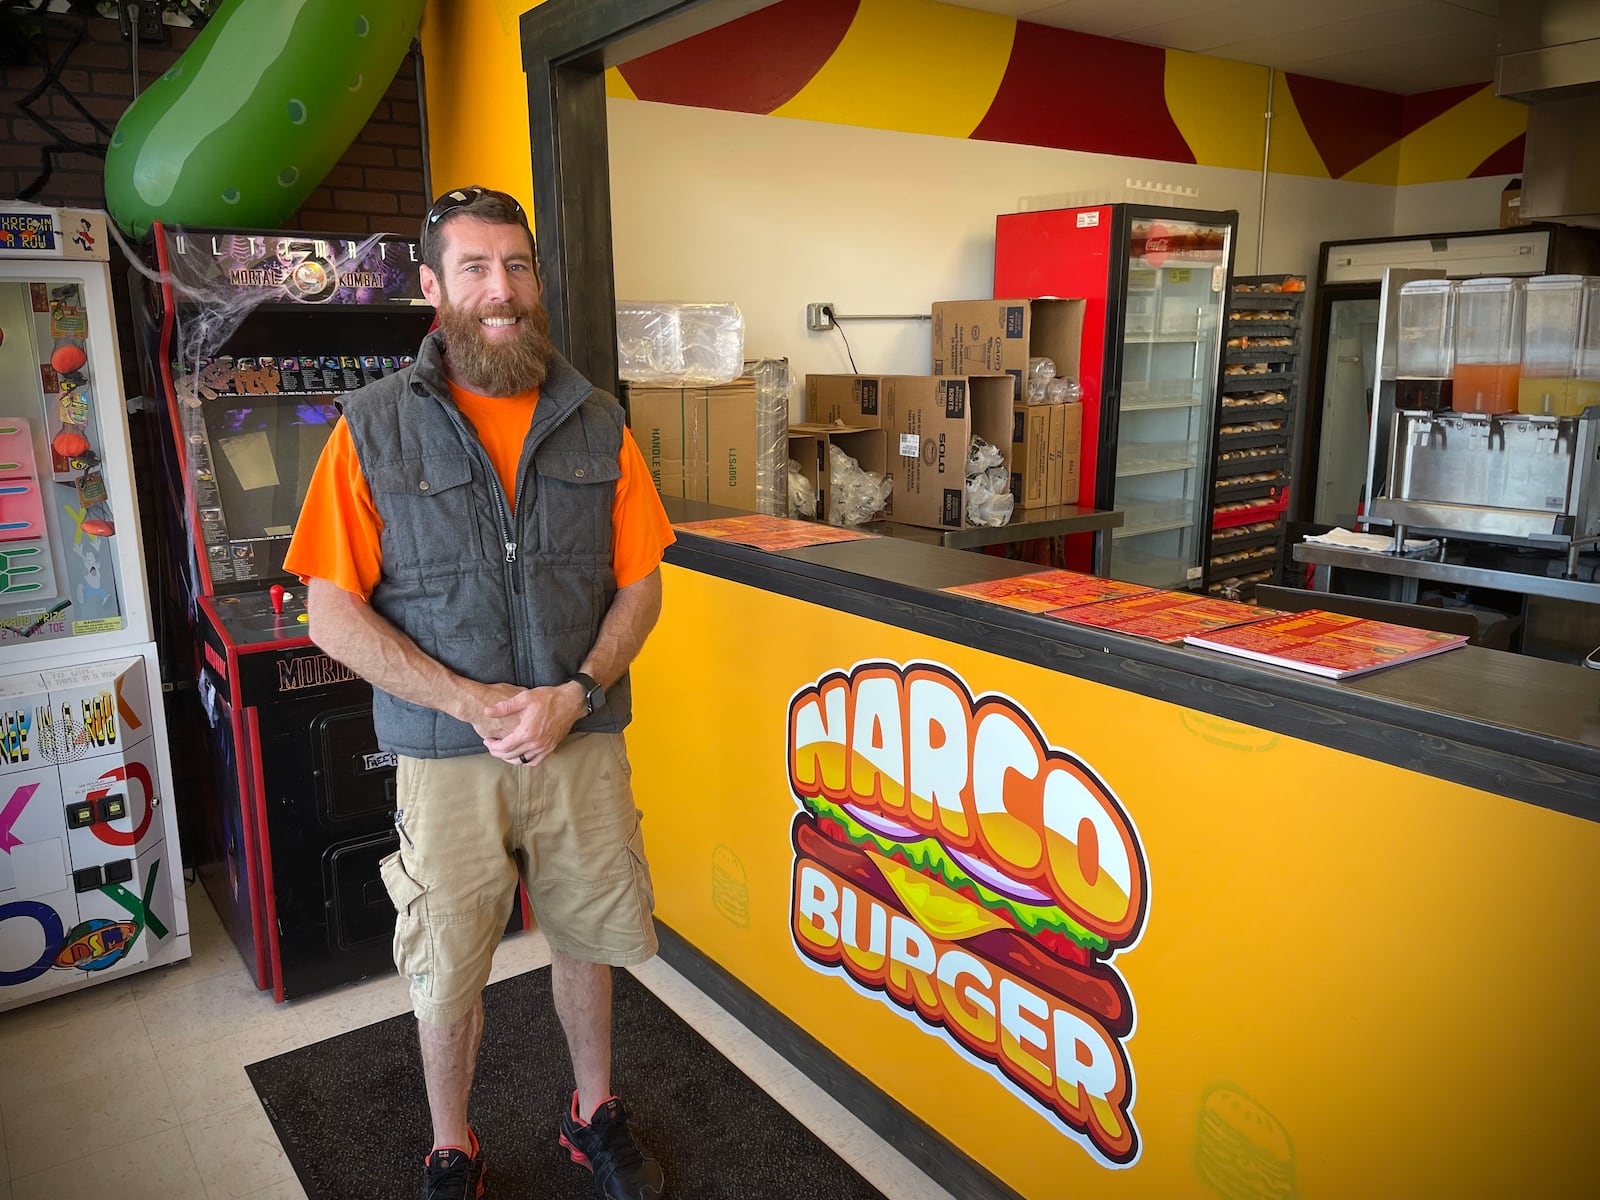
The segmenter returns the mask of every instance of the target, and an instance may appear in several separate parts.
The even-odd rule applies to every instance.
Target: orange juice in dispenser
[[[1523,348],[1517,408],[1521,414],[1536,416],[1574,417],[1581,411],[1576,388],[1576,361],[1584,287],[1582,275],[1550,275],[1529,279],[1525,291]]]
[[[1491,277],[1462,281],[1457,290],[1455,352],[1452,405],[1456,412],[1500,414],[1516,411],[1521,364],[1522,313],[1525,287],[1521,279]]]

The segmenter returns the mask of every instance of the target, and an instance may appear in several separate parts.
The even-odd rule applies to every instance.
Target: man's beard
[[[538,298],[526,307],[510,304],[489,304],[470,310],[449,302],[447,295],[438,308],[437,314],[451,372],[478,393],[494,397],[513,396],[542,386],[554,348],[549,338],[549,313]],[[513,336],[490,340],[480,322],[481,318],[518,317]]]

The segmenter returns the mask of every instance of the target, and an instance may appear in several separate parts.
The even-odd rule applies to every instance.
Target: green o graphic
[[[370,30],[370,23],[365,16],[358,16],[356,20],[354,28],[357,36],[363,38],[367,36]]]
[[[288,103],[288,110],[291,121],[297,125],[304,124],[307,118],[307,108],[303,101],[296,99],[291,99]]]
[[[278,174],[277,179],[279,185],[286,188],[293,186],[299,177],[300,173],[297,167],[291,166],[286,168]]]
[[[240,191],[236,188],[228,188],[221,193],[221,197],[225,203],[232,205],[238,203],[241,197]]]

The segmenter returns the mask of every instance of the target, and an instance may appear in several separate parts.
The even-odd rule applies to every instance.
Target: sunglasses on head
[[[445,192],[436,200],[426,216],[426,224],[431,227],[453,211],[469,204],[484,196],[496,197],[508,204],[526,225],[527,217],[519,202],[513,197],[505,193],[477,186]]]

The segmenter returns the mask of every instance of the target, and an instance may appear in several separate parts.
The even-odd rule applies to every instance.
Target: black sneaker
[[[421,1194],[422,1200],[477,1200],[485,1195],[484,1174],[485,1166],[478,1138],[469,1130],[471,1153],[455,1147],[434,1149],[426,1158]]]
[[[664,1177],[658,1162],[642,1152],[627,1125],[627,1118],[619,1100],[613,1097],[601,1104],[589,1122],[582,1121],[577,1112],[577,1097],[575,1092],[571,1110],[560,1119],[560,1143],[569,1151],[574,1162],[589,1169],[593,1174],[599,1194],[607,1200],[661,1200],[664,1194]]]

